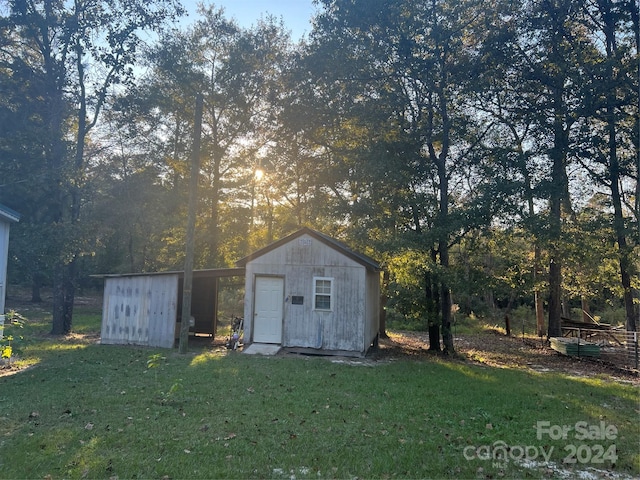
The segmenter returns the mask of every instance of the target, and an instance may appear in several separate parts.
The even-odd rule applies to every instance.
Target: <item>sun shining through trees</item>
[[[0,290],[13,303],[17,288],[25,298],[25,331],[3,340],[4,371],[20,373],[0,376],[0,471],[9,478],[340,477],[580,477],[579,465],[562,466],[571,445],[590,455],[597,446],[536,439],[534,428],[613,422],[621,435],[605,449],[617,449],[603,476],[639,474],[636,376],[617,382],[620,373],[599,362],[574,361],[547,348],[548,336],[568,335],[572,324],[598,326],[624,368],[638,370],[637,332],[640,316],[640,207],[639,14],[635,0],[482,1],[472,0],[317,0],[312,30],[302,40],[292,39],[282,21],[268,15],[246,28],[211,3],[183,22],[179,0],[0,0],[0,203],[20,213],[20,223],[11,226],[7,282]],[[194,269],[229,267],[305,226],[340,242],[346,252],[362,252],[380,262],[380,289],[371,296],[388,331],[367,331],[380,337],[378,358],[338,363],[321,358],[259,357],[216,351],[188,356],[162,351],[97,344],[100,304],[84,317],[83,296],[103,287],[99,275],[178,272],[184,269],[189,180],[198,181],[194,244]],[[359,294],[338,288],[323,266],[313,273],[314,294],[281,295],[286,309],[309,305],[310,298],[325,300],[307,317],[317,320],[340,300],[353,307]],[[547,463],[490,463],[474,450],[497,445],[555,447],[555,455]],[[204,98],[199,171],[190,178],[190,161],[195,142],[194,99]],[[227,280],[215,301],[231,298],[233,316],[244,311],[246,283]],[[339,320],[315,324],[319,333],[349,324]]]
[[[385,263],[386,313],[391,324],[431,330],[430,347],[453,352],[456,318],[502,319],[516,310],[538,320],[531,334],[557,333],[563,318],[581,318],[583,309],[594,319],[636,330],[640,300],[638,149],[638,17],[634,2],[568,0],[545,2],[362,0],[319,0],[311,34],[296,44],[279,21],[267,16],[246,29],[214,6],[203,6],[189,23],[171,23],[180,10],[174,0],[156,0],[133,8],[130,2],[0,2],[2,39],[0,86],[5,94],[0,102],[1,201],[23,215],[12,235],[8,278],[31,287],[36,300],[42,287],[55,287],[54,333],[71,330],[74,294],[95,284],[92,274],[175,270],[183,266],[189,163],[193,140],[194,97],[201,93],[204,104],[195,247],[195,268],[226,267],[261,247],[304,226],[315,228]],[[140,48],[140,38],[158,39]]]

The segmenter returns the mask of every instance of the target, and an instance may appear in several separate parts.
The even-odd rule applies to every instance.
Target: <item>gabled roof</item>
[[[17,212],[1,204],[0,205],[0,219],[9,222],[18,222],[20,218],[20,214]]]
[[[342,242],[322,233],[307,227],[304,227],[299,230],[252,253],[236,262],[236,266],[241,267],[245,267],[248,262],[265,254],[305,234],[314,238],[367,268],[369,270],[378,271],[382,270],[378,262],[366,255],[355,251]]]

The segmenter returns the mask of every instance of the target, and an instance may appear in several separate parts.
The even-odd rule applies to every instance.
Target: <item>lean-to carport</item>
[[[105,344],[129,344],[171,348],[174,344],[182,307],[182,288],[185,272],[176,271],[172,272],[100,275],[105,280],[102,319],[101,342]],[[190,333],[215,336],[218,321],[217,316],[218,298],[220,279],[224,277],[244,277],[245,268],[225,268],[221,269],[195,270],[193,276],[191,315],[194,319],[194,324],[190,329]]]

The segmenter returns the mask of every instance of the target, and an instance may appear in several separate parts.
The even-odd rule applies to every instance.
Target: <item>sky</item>
[[[282,17],[286,29],[291,31],[292,39],[296,41],[311,32],[311,18],[316,10],[312,0],[201,0],[206,4],[212,4],[216,7],[223,7],[227,18],[234,19],[242,27],[247,28],[255,24],[263,15],[268,13],[278,18]],[[197,17],[197,4],[200,0],[181,0],[190,15],[186,20],[190,25]]]

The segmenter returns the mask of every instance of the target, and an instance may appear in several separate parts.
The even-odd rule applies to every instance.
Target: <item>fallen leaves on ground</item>
[[[488,331],[484,333],[456,335],[454,339],[454,345],[457,355],[453,360],[488,366],[494,368],[505,368],[520,369],[539,372],[557,372],[575,376],[591,377],[598,374],[618,380],[640,384],[640,379],[637,374],[617,368],[609,364],[592,359],[573,357],[562,355],[536,339],[507,336],[498,331]],[[389,338],[380,339],[379,349],[371,354],[371,358],[375,360],[437,358],[437,354],[428,350],[429,340],[427,332],[416,332],[398,331],[389,333]]]

